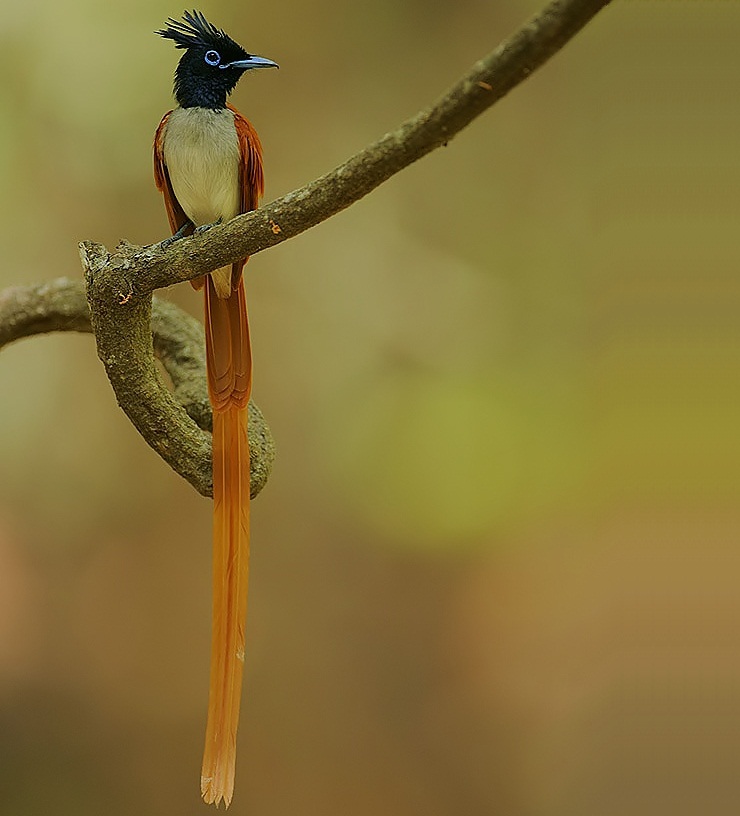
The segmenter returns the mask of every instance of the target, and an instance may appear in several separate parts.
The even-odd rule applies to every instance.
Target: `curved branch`
[[[146,440],[174,468],[205,495],[210,491],[210,437],[201,429],[208,424],[209,413],[202,385],[175,388],[178,398],[188,407],[189,414],[159,380],[153,354],[150,321],[163,321],[161,305],[151,306],[153,290],[202,275],[295,236],[352,204],[405,167],[451,139],[457,133],[550,58],[610,0],[555,0],[501,45],[477,63],[441,99],[329,173],[257,211],[240,216],[228,223],[162,248],[161,244],[142,248],[124,241],[111,253],[95,242],[81,242],[80,249],[87,285],[87,294],[98,351],[120,405]],[[250,406],[250,441],[253,445],[252,491],[256,492],[267,477],[273,457],[272,441],[262,419]],[[55,317],[68,328],[84,331],[79,291],[75,290],[75,309],[68,303]],[[39,305],[28,307],[27,333],[46,330],[51,319]],[[203,372],[200,328],[187,342],[200,349],[199,358],[191,357],[193,371]],[[168,344],[158,332],[157,353],[168,359]],[[10,318],[4,332],[12,339],[19,325]],[[177,317],[179,329],[189,336],[185,318]]]
[[[84,291],[80,281],[76,283],[64,278],[35,286],[16,286],[0,291],[0,349],[11,342],[34,335],[58,331],[91,332],[90,318]]]
[[[513,35],[476,64],[438,101],[325,175],[261,208],[198,235],[178,241],[163,250],[158,244],[144,248],[123,241],[100,268],[100,272],[107,271],[140,294],[194,278],[280,243],[316,225],[349,206],[404,168],[438,147],[447,143],[468,124],[524,80],[558,51],[610,0],[554,0]],[[102,257],[106,248],[92,242],[82,242],[80,251]]]
[[[142,419],[127,413],[146,440],[175,470],[186,478],[203,495],[212,496],[211,449],[210,433],[212,418],[205,377],[205,352],[202,325],[173,304],[154,298],[151,311],[151,330],[155,355],[160,360],[172,381],[174,401],[170,398],[172,405],[164,405],[159,388],[152,404],[133,406],[146,415],[179,416],[188,429],[187,437],[174,445],[167,430],[160,436]],[[38,286],[14,287],[0,292],[0,348],[21,338],[57,331],[92,333],[91,315],[82,282],[61,278]],[[251,463],[251,494],[256,496],[267,481],[274,458],[274,444],[268,427],[259,409],[251,402],[249,408],[249,428]],[[131,377],[130,365],[125,361],[124,366]],[[183,413],[187,414],[198,427],[184,417]],[[160,390],[170,395],[162,383]]]

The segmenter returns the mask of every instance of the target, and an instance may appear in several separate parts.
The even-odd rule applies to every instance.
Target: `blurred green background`
[[[738,355],[740,160],[740,4],[616,1],[544,68],[450,143],[319,228],[251,260],[247,275],[256,363],[255,395],[280,446],[274,474],[254,507],[247,672],[233,813],[266,816],[484,816],[737,813],[740,806],[740,623],[737,489],[740,478]],[[21,341],[0,353],[0,812],[10,814],[205,814],[198,790],[206,705],[210,623],[210,506],[151,452],[118,410],[89,336],[54,336]],[[78,240],[153,242],[167,235],[165,211],[151,178],[151,139],[170,98],[177,51],[151,33],[182,7],[155,0],[108,4],[84,0],[5,2],[0,17],[0,287],[80,274]],[[282,70],[245,77],[233,98],[263,137],[268,201],[326,171],[427,104],[539,7],[523,0],[231,3],[212,0],[199,7],[252,51],[279,61]],[[183,285],[163,294],[199,316],[199,297]]]

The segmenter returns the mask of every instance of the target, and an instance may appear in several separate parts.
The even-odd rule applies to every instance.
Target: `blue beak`
[[[223,69],[232,68],[239,68],[245,70],[260,68],[279,68],[278,64],[271,60],[259,56],[253,55],[246,59],[235,61],[218,66]]]

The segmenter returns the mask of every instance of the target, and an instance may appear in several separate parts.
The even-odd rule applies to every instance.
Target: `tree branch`
[[[151,330],[154,351],[171,379],[174,390],[172,396],[163,386],[152,393],[152,403],[135,406],[144,416],[131,419],[149,444],[203,495],[212,496],[211,451],[210,431],[212,420],[205,376],[205,348],[201,324],[173,304],[154,298],[151,309]],[[0,348],[19,339],[39,334],[60,331],[92,333],[91,317],[82,281],[72,281],[62,278],[38,286],[14,287],[0,292]],[[259,409],[251,402],[249,408],[249,433],[251,460],[251,494],[255,497],[267,481],[274,458],[274,444],[268,427]],[[173,445],[169,421],[162,431],[162,418],[175,414],[187,437]],[[123,361],[123,367],[130,380],[132,371],[128,361]],[[151,414],[157,418],[152,429],[146,422]],[[136,383],[132,390],[142,400]],[[163,392],[171,397],[164,401]],[[194,421],[189,422],[185,413]]]
[[[152,301],[153,290],[191,279],[292,238],[349,206],[408,165],[452,139],[463,128],[531,74],[573,37],[610,0],[554,0],[505,42],[480,61],[438,101],[322,177],[260,209],[164,248],[160,244],[142,247],[122,241],[111,254],[103,245],[87,241],[79,245],[98,352],[120,405],[149,444],[173,467],[206,496],[211,490],[210,438],[202,429],[208,427],[210,415],[203,383],[202,333],[188,318]],[[80,290],[72,284],[56,282],[33,290],[12,290],[0,302],[0,344],[33,333],[55,329],[88,331]],[[267,479],[274,455],[270,433],[257,409],[250,404],[250,444],[252,448],[252,490],[255,494]],[[152,328],[155,336],[154,347],[175,381],[175,399],[159,379],[153,355]],[[24,304],[25,317],[8,313],[8,298]]]
[[[445,145],[468,124],[524,80],[558,51],[610,0],[554,0],[513,35],[477,63],[438,101],[325,175],[261,208],[203,233],[174,243],[164,250],[158,245],[140,247],[123,241],[99,268],[100,273],[108,273],[141,295],[194,278],[285,241],[318,224],[351,205],[401,170],[441,145]],[[107,250],[99,244],[84,242],[81,249],[102,259]]]

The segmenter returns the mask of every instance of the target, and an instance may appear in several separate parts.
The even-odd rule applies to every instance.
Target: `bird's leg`
[[[198,235],[206,232],[213,227],[221,224],[224,220],[221,217],[214,222],[195,227],[192,221],[188,220],[171,236],[151,246],[157,247],[162,250],[166,250],[175,242],[188,235]]]
[[[189,230],[193,228],[192,222],[188,220],[171,236],[154,245],[163,250],[167,249],[171,245],[178,240],[186,236]]]
[[[214,227],[219,225],[223,223],[223,218],[219,217],[217,220],[211,223],[198,226],[194,230],[194,235],[199,235],[208,231]]]

